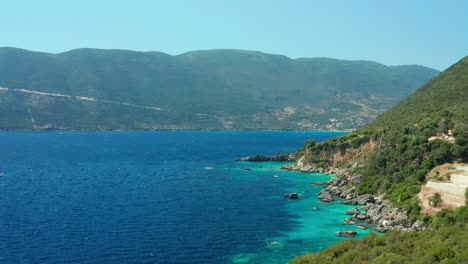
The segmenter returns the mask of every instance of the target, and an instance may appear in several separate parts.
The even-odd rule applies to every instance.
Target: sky
[[[168,1],[146,0],[121,1],[117,0],[8,0],[0,0],[0,47],[6,46],[53,53],[58,53],[77,48],[127,49],[141,51],[160,51],[175,55],[194,50],[219,49],[234,49],[257,50],[267,53],[282,54],[292,58],[309,57],[326,57],[356,60],[372,60],[388,65],[417,64],[443,70],[468,54],[468,0],[393,0],[389,1],[367,0],[324,0],[320,1],[308,0],[172,0]]]

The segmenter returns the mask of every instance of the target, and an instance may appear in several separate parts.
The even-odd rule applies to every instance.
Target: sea
[[[340,201],[324,204],[318,200],[319,187],[310,183],[328,181],[334,176],[282,171],[278,162],[238,162],[236,158],[259,153],[268,154],[295,152],[309,138],[319,141],[344,134],[341,132],[247,131],[165,131],[63,132],[57,131],[35,132],[3,132],[0,137],[0,263],[37,263],[44,264],[67,263],[114,263],[209,264],[240,263],[265,264],[286,263],[295,256],[310,252],[315,252],[347,238],[337,237],[335,232],[350,229],[342,223],[346,216],[345,211],[351,208]],[[288,200],[282,195],[291,192],[299,193],[299,200]],[[358,230],[358,239],[369,232],[364,230]]]

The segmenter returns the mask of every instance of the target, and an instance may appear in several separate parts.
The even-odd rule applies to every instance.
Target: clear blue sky
[[[13,0],[0,0],[0,45],[56,53],[82,47],[127,49],[143,51],[161,51],[171,54],[178,54],[192,50],[224,48],[246,49],[286,55],[293,58],[304,57],[329,57],[341,59],[360,59],[377,61],[388,65],[419,64],[443,70],[468,54],[468,0],[448,0],[444,1],[420,0],[363,1],[357,0],[332,1],[292,0],[209,0],[128,1],[108,0]]]

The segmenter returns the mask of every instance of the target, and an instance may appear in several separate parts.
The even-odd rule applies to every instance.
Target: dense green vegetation
[[[465,206],[453,211],[445,209],[438,213],[430,222],[430,228],[420,232],[403,232],[391,231],[382,236],[371,234],[360,240],[350,239],[336,244],[316,254],[308,254],[298,257],[290,262],[292,264],[319,264],[334,263],[338,264],[363,263],[419,263],[423,264],[444,263],[468,263],[468,208]]]
[[[429,204],[434,207],[438,207],[443,201],[441,195],[439,193],[435,193],[429,200]]]
[[[421,183],[425,181],[426,174],[435,166],[458,160],[467,160],[468,153],[468,56],[457,63],[419,89],[396,106],[383,114],[360,130],[341,137],[332,139],[319,144],[306,143],[298,154],[307,154],[305,160],[322,166],[329,166],[334,154],[353,150],[372,140],[375,146],[371,151],[356,154],[351,157],[362,165],[354,169],[354,173],[363,176],[357,189],[360,193],[383,194],[395,204],[407,208],[416,216],[419,212],[419,207],[414,195],[419,192]],[[450,131],[454,132],[455,143],[439,140],[428,141],[429,137]]]
[[[385,147],[378,148],[368,154],[365,165],[356,171],[364,175],[362,185],[358,187],[361,192],[380,193],[385,192],[387,197],[394,203],[405,207],[417,214],[419,209],[413,196],[419,191],[419,186],[425,179],[426,174],[435,166],[458,160],[467,160],[468,154],[468,57],[466,57],[429,82],[399,104],[366,126],[365,130],[378,129],[382,131],[381,142]],[[427,141],[429,137],[442,133],[447,133],[450,129],[456,139],[455,144],[440,140]]]
[[[429,222],[429,228],[421,232],[403,232],[393,231],[381,236],[372,234],[359,241],[352,239],[334,245],[316,254],[307,254],[290,262],[294,264],[305,263],[468,263],[468,208],[464,206],[452,211],[444,209],[434,217],[420,215],[418,201],[415,195],[419,190],[428,172],[435,166],[448,162],[468,160],[468,56],[457,63],[419,89],[392,109],[383,114],[360,130],[319,144],[309,140],[297,154],[306,154],[305,160],[323,166],[330,166],[335,153],[351,153],[351,157],[338,166],[356,162],[360,165],[351,170],[354,175],[361,175],[357,190],[361,193],[382,194],[396,205],[407,208],[412,214],[413,218],[419,218]],[[455,143],[439,139],[428,141],[429,137],[449,132],[453,132]],[[438,206],[442,201],[441,196],[436,194],[431,199],[431,206]],[[375,146],[370,150],[363,150],[365,144]],[[468,187],[464,195],[468,202]]]
[[[368,61],[346,61],[324,58],[298,59],[294,60],[283,56],[250,51],[226,50],[196,51],[174,56],[158,52],[140,52],[121,50],[80,49],[58,54],[50,54],[10,48],[0,48],[0,86],[16,89],[25,89],[123,102],[145,106],[159,107],[171,111],[158,111],[99,101],[84,101],[73,98],[55,97],[0,91],[0,129],[29,129],[33,128],[116,129],[180,128],[209,129],[340,129],[357,127],[373,119],[384,110],[388,109],[440,72],[420,66],[388,66]],[[330,118],[338,119],[331,123]]]

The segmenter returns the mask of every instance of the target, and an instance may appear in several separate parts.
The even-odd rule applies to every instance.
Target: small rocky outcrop
[[[358,220],[363,221],[367,219],[367,215],[365,214],[358,214],[356,217]]]
[[[412,229],[416,231],[421,231],[425,229],[426,227],[426,223],[420,220],[416,220],[413,224],[411,228]]]
[[[295,166],[293,165],[288,164],[286,165],[282,165],[281,168],[282,170],[291,171],[295,170]]]
[[[299,171],[302,172],[310,172],[312,170],[312,166],[311,165],[307,165],[301,168],[299,168]]]
[[[292,192],[294,193],[290,193],[284,194],[284,197],[295,200],[296,199],[300,198],[299,197],[298,193]]]
[[[281,169],[289,171],[297,171],[305,173],[322,173],[327,175],[332,174],[338,173],[342,170],[334,169],[328,169],[320,167],[315,166],[311,164],[307,164],[299,166],[297,165],[292,165],[289,164],[281,166]]]
[[[320,201],[325,202],[327,203],[332,201],[334,200],[331,194],[323,189],[320,192],[319,197]]]
[[[347,211],[346,210],[346,214],[351,215],[356,215],[360,214],[360,213],[359,209],[355,207],[356,208],[351,209]]]
[[[354,230],[347,230],[345,231],[340,231],[335,234],[338,236],[347,237],[351,237],[357,235],[357,232]]]
[[[258,154],[250,156],[238,158],[237,157],[236,161],[243,161],[256,162],[275,161],[279,161],[283,162],[287,161],[290,162],[295,161],[294,155],[288,154],[277,153],[277,154],[270,156]]]
[[[378,232],[383,233],[387,232],[388,228],[384,227],[380,225],[374,228],[374,230]]]

